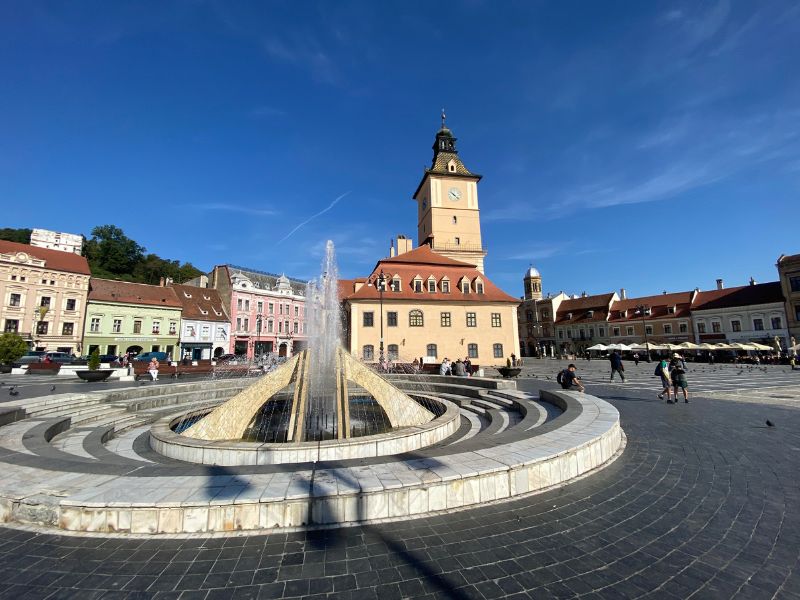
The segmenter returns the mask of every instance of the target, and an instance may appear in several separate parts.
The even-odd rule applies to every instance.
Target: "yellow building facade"
[[[443,122],[433,146],[434,154],[431,168],[426,170],[413,196],[417,203],[418,247],[413,249],[409,238],[399,236],[388,257],[380,260],[367,278],[340,281],[340,295],[344,307],[346,327],[345,337],[351,353],[367,362],[377,362],[382,354],[393,361],[412,362],[416,358],[428,363],[469,357],[474,365],[503,365],[511,355],[519,353],[517,310],[519,300],[505,293],[492,283],[484,272],[485,249],[481,237],[477,182],[482,178],[468,170],[458,156],[453,135]]]

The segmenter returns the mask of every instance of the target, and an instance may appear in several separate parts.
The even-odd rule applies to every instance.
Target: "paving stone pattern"
[[[57,536],[0,528],[0,599],[172,598],[428,598],[800,598],[800,411],[789,407],[694,397],[690,404],[667,405],[636,389],[596,384],[592,392],[612,402],[620,411],[628,447],[617,461],[597,473],[556,490],[526,498],[438,516],[370,526],[255,536],[158,539]],[[553,386],[552,381],[519,380],[522,390]]]

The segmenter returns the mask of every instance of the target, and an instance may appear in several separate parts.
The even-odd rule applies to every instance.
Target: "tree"
[[[0,240],[12,241],[13,242],[25,244],[29,244],[32,231],[31,229],[0,228]]]
[[[12,363],[24,355],[28,350],[28,346],[21,336],[14,333],[3,333],[0,337],[0,364],[8,364]]]
[[[101,362],[99,352],[99,348],[95,348],[89,357],[88,362],[88,366],[89,370],[97,370],[99,367]]]
[[[92,231],[92,238],[86,243],[85,253],[93,273],[108,274],[115,276],[123,276],[132,274],[136,265],[144,256],[145,248],[126,236],[121,229],[113,225],[96,226]]]

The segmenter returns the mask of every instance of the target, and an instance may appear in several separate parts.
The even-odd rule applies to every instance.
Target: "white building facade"
[[[37,228],[32,230],[30,242],[32,246],[61,251],[81,255],[84,241],[84,237],[82,235],[51,231]]]

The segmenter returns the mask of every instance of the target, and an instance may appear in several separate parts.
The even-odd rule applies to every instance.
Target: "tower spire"
[[[443,130],[446,126],[445,124],[446,118],[446,116],[444,106],[441,111],[441,116],[442,128]]]

